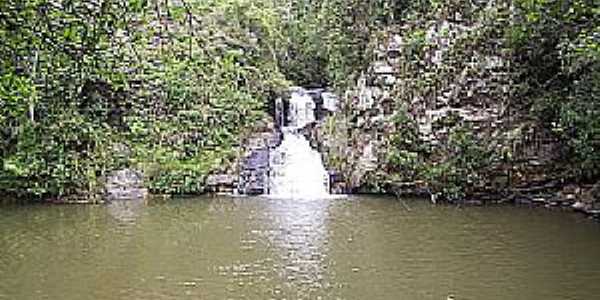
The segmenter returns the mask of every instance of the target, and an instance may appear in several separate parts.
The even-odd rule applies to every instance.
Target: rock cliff
[[[335,173],[344,175],[338,182],[338,190],[367,192],[426,193],[449,200],[498,201],[521,199],[526,202],[542,199],[545,204],[572,204],[576,200],[566,201],[566,196],[559,193],[569,182],[566,166],[561,163],[565,148],[543,124],[532,118],[528,107],[524,107],[521,101],[516,101],[515,91],[519,89],[519,75],[514,66],[516,60],[514,50],[507,38],[504,30],[509,24],[513,7],[509,1],[490,1],[483,4],[463,4],[459,7],[450,5],[422,18],[409,18],[404,23],[388,27],[373,35],[369,50],[371,61],[354,86],[344,91],[340,111],[329,117],[312,132],[313,137],[325,154],[327,167]]]

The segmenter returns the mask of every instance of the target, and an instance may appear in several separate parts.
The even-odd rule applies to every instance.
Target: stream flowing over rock
[[[273,197],[288,198],[314,198],[325,197],[329,195],[329,175],[323,165],[320,153],[312,148],[308,140],[302,133],[303,128],[316,121],[315,112],[316,105],[312,97],[302,88],[293,89],[289,102],[287,114],[287,119],[284,119],[281,129],[283,133],[283,139],[280,146],[273,150],[270,154],[271,171],[269,178],[269,195]],[[328,105],[331,105],[332,100],[328,98]]]
[[[320,153],[311,148],[308,140],[302,135],[292,129],[285,129],[282,144],[271,153],[270,196],[285,198],[317,198],[329,195],[328,188],[329,176],[322,163]]]

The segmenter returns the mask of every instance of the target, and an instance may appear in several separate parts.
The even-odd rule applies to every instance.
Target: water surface
[[[203,197],[153,205],[136,202],[117,202],[103,206],[0,206],[0,299],[445,299],[450,292],[458,299],[596,299],[600,293],[600,225],[576,215],[546,210],[511,207],[472,207],[459,209],[451,206],[432,206],[422,201],[406,201],[407,207],[394,199],[382,197],[352,197],[345,199],[313,200],[290,200],[255,198],[217,198]]]

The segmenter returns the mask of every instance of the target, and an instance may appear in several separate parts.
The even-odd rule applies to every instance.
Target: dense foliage
[[[143,0],[68,1],[8,0],[0,3],[0,192],[40,197],[98,193],[103,180],[111,171],[127,167],[143,170],[150,190],[165,193],[202,193],[204,177],[215,170],[228,168],[236,157],[239,140],[267,117],[268,103],[273,96],[289,85],[331,86],[341,93],[351,87],[372,63],[374,50],[393,32],[404,41],[398,58],[400,67],[392,93],[395,112],[383,127],[395,128],[385,136],[384,176],[403,181],[412,179],[429,181],[437,189],[458,197],[485,178],[485,166],[507,159],[512,153],[459,121],[447,117],[436,124],[450,128],[444,145],[432,145],[420,139],[410,105],[417,99],[434,104],[441,94],[450,93],[453,106],[466,102],[486,108],[495,101],[509,108],[500,117],[515,122],[534,119],[538,128],[545,128],[564,145],[563,160],[571,165],[575,179],[595,182],[600,174],[599,114],[600,76],[600,11],[593,0],[561,1],[529,0],[500,1],[428,0],[411,1],[307,0],[176,0],[169,1]],[[331,123],[329,127],[345,128],[352,136],[353,118],[336,116],[346,124]],[[483,67],[486,57],[497,57],[502,65],[492,71]],[[443,28],[429,32],[443,21],[459,24],[459,33]],[[336,164],[351,168],[353,164],[334,157]],[[511,131],[515,125],[500,130]]]
[[[276,64],[274,49],[279,37],[277,17],[270,1],[141,1],[4,1],[0,4],[1,86],[0,92],[2,172],[0,176],[0,191],[19,194],[46,196],[94,192],[103,178],[112,170],[126,166],[140,168],[147,174],[149,187],[155,191],[175,193],[201,192],[203,178],[210,171],[232,159],[233,147],[242,133],[265,115],[263,108],[270,94],[281,88],[285,82]]]
[[[600,176],[600,21],[600,9],[597,2],[590,0],[575,1],[568,3],[545,1],[521,1],[515,1],[519,14],[514,25],[508,29],[507,35],[515,54],[515,100],[515,107],[535,116],[543,126],[550,129],[567,147],[565,156],[573,165],[576,177],[587,181],[597,180]]]
[[[329,86],[341,91],[353,84],[362,70],[366,68],[369,61],[368,44],[373,33],[384,26],[392,23],[412,1],[377,0],[373,1],[347,0],[287,0],[287,11],[283,23],[287,44],[280,60],[280,66],[289,79],[302,86]]]

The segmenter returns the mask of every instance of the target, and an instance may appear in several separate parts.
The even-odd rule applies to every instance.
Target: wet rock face
[[[269,160],[270,160],[269,154],[272,148],[273,150],[281,141],[280,133],[274,130],[269,132],[265,132],[257,134],[248,140],[246,154],[242,161],[239,179],[238,191],[240,194],[253,195],[264,194],[268,193]]]
[[[263,128],[242,141],[243,150],[234,166],[219,173],[212,174],[207,177],[205,183],[206,191],[210,193],[256,195],[268,193],[269,155],[270,150],[276,147],[280,142],[280,135],[274,128],[272,124]]]
[[[243,170],[241,174],[242,183],[240,189],[240,193],[251,195],[267,193],[268,188],[267,183],[269,163],[269,149],[253,149],[244,163]]]
[[[139,171],[131,169],[123,169],[121,170],[114,171],[106,178],[105,191],[105,195],[108,200],[115,200],[138,199],[144,198],[148,193],[147,189],[143,187],[143,174]]]

